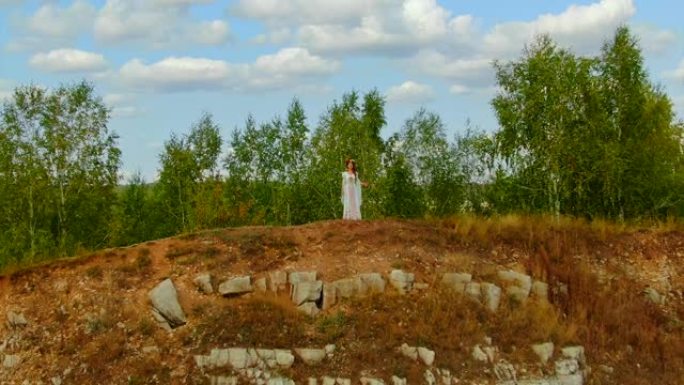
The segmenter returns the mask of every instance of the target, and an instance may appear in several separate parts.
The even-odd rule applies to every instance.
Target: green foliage
[[[0,227],[6,229],[0,237],[0,264],[28,262],[55,254],[61,255],[73,253],[79,247],[102,247],[109,242],[110,229],[109,225],[115,199],[120,152],[116,145],[117,136],[107,130],[109,113],[89,83],[82,82],[68,86],[61,86],[53,90],[32,86],[17,88],[12,97],[3,107],[0,113],[0,182],[3,198],[0,202]]]

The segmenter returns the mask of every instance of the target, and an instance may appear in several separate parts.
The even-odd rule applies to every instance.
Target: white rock
[[[562,348],[562,355],[567,358],[571,358],[576,360],[581,366],[586,366],[586,359],[583,346],[568,346]]]
[[[327,357],[331,357],[334,353],[336,349],[336,345],[332,344],[329,344],[324,347],[324,348]]]
[[[510,271],[499,271],[498,274],[499,279],[503,281],[509,282],[522,289],[526,293],[525,296],[526,298],[529,294],[532,286],[532,278],[525,274],[509,270]]]
[[[3,363],[3,367],[9,369],[13,368],[19,365],[21,361],[20,357],[17,355],[5,355]]]
[[[322,281],[301,281],[293,284],[292,295],[292,299],[295,305],[298,306],[306,302],[314,302],[319,301],[322,291],[323,285]]]
[[[488,358],[487,354],[485,354],[485,353],[480,346],[481,345],[477,345],[473,348],[471,357],[477,361],[483,362],[487,362]]]
[[[336,383],[336,379],[332,377],[327,376],[323,376],[325,377],[322,377],[322,385],[335,385]]]
[[[323,283],[322,296],[322,310],[328,309],[335,305],[337,301],[337,290],[334,284],[327,283]]]
[[[297,309],[311,317],[313,317],[317,315],[320,311],[320,310],[314,302],[305,302],[297,307]]]
[[[237,385],[238,383],[237,377],[233,376],[210,376],[210,384],[213,385]]]
[[[545,342],[547,343],[535,344],[531,346],[533,351],[539,358],[542,363],[545,364],[548,362],[553,355],[554,349],[554,344],[551,342]]]
[[[220,284],[218,290],[220,294],[225,296],[238,295],[251,292],[253,291],[253,289],[250,276],[243,276],[229,279]]]
[[[209,273],[204,273],[195,277],[193,281],[193,283],[197,286],[200,291],[204,293],[209,294],[213,293],[213,287],[211,283],[211,277]]]
[[[407,385],[407,379],[405,378],[401,378],[395,375],[393,375],[391,379],[392,383],[392,385]]]
[[[365,273],[358,275],[364,285],[365,289],[371,292],[380,293],[384,293],[386,284],[385,281],[379,273]]]
[[[577,360],[573,358],[569,358],[565,359],[560,359],[555,362],[555,371],[558,376],[563,375],[570,375],[578,373],[579,369],[579,365]]]
[[[280,349],[275,349],[275,354],[277,365],[282,368],[288,368],[292,366],[295,360],[294,356],[290,350]]]
[[[339,378],[339,376],[336,380],[336,385],[351,385],[351,379],[347,378]]]
[[[425,380],[425,384],[428,385],[436,385],[436,379],[434,375],[430,369],[426,369],[423,376]]]
[[[235,369],[243,369],[248,368],[256,364],[246,348],[230,348],[226,350],[228,350],[229,362],[231,366]]]
[[[524,289],[517,286],[509,286],[507,287],[506,288],[506,292],[509,298],[510,298],[517,302],[521,303],[526,301],[528,297],[529,293],[529,292]]]
[[[285,290],[288,282],[288,274],[284,271],[274,271],[268,273],[269,277],[269,290],[275,292],[281,291]]]
[[[494,372],[496,376],[499,381],[513,381],[514,383],[517,381],[516,370],[512,364],[504,360],[500,360],[497,364],[494,365]]]
[[[166,279],[160,283],[148,293],[148,296],[156,313],[162,317],[168,324],[172,328],[183,325],[187,322],[183,311],[179,303],[176,289],[171,279]]]
[[[207,360],[205,360],[205,365],[211,368],[216,367],[223,367],[227,366],[230,362],[230,355],[228,349],[212,349],[209,355]]]
[[[281,377],[273,377],[275,378],[270,378],[267,383],[269,385],[295,385],[295,383],[292,379]]]
[[[257,291],[262,293],[267,291],[267,282],[266,277],[262,277],[256,280],[255,281],[254,286]]]
[[[489,362],[492,363],[494,362],[496,358],[497,349],[496,347],[488,346],[484,346],[486,347],[482,347],[482,350],[485,354],[486,355]]]
[[[466,294],[472,298],[479,301],[481,298],[481,294],[482,292],[480,283],[476,282],[470,282],[465,284],[465,294]]]
[[[435,352],[424,347],[418,347],[417,350],[418,355],[421,360],[424,364],[428,366],[432,366],[433,363],[435,358]]]
[[[467,273],[445,273],[442,278],[442,283],[446,286],[451,288],[459,292],[465,292],[465,288],[467,283],[471,282],[472,278],[472,275]]]
[[[57,376],[50,378],[51,385],[60,385],[62,384],[62,380],[61,377]]]
[[[440,378],[441,384],[442,385],[451,385],[452,381],[452,377],[450,371],[446,369],[438,369],[438,373]]]
[[[584,383],[584,379],[582,375],[580,374],[572,374],[568,375],[559,375],[557,376],[559,384],[562,385],[583,385]]]
[[[297,348],[294,349],[296,353],[302,360],[305,364],[310,365],[316,365],[321,362],[322,362],[326,355],[325,349],[305,348]]]
[[[481,284],[482,293],[485,306],[492,312],[496,312],[500,304],[501,296],[502,291],[500,287],[491,283],[485,282]]]
[[[407,357],[413,360],[417,360],[418,358],[418,351],[416,347],[412,347],[405,343],[403,343],[400,347],[399,349],[401,353],[402,354]]]
[[[272,349],[256,349],[256,352],[259,358],[264,364],[266,367],[270,368],[274,368],[278,366],[278,363],[277,363],[275,351]]]
[[[382,379],[367,377],[362,377],[361,376],[360,381],[362,385],[385,385],[384,381]]]
[[[333,282],[332,284],[336,290],[336,294],[338,298],[351,298],[355,296],[359,295],[365,292],[365,286],[362,281],[360,277],[357,277],[341,279]]]
[[[317,271],[309,271],[307,272],[292,272],[289,274],[288,281],[291,285],[295,285],[301,282],[312,282],[317,280]]]
[[[313,377],[309,377],[308,380],[308,385],[317,385],[317,379]]]
[[[27,325],[28,323],[26,319],[23,314],[24,313],[16,313],[13,311],[9,311],[7,314],[7,322],[10,327],[23,327]]]
[[[390,284],[401,293],[404,294],[408,292],[412,289],[413,284],[415,280],[415,277],[413,273],[407,273],[401,270],[396,269],[391,271],[390,276]]]

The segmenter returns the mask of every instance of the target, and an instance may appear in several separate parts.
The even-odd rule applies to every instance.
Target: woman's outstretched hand
[[[361,182],[362,187],[368,187],[369,185],[369,183],[367,182]]]

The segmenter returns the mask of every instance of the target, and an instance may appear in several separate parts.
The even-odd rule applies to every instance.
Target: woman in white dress
[[[352,159],[347,159],[345,163],[346,171],[342,172],[342,192],[341,199],[343,206],[343,219],[352,220],[361,220],[361,208],[362,200],[361,187],[367,187],[367,183],[359,180],[355,161]]]

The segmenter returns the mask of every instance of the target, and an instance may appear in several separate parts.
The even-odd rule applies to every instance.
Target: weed
[[[103,272],[100,266],[90,266],[85,272],[86,276],[92,279],[101,279],[103,276]]]

